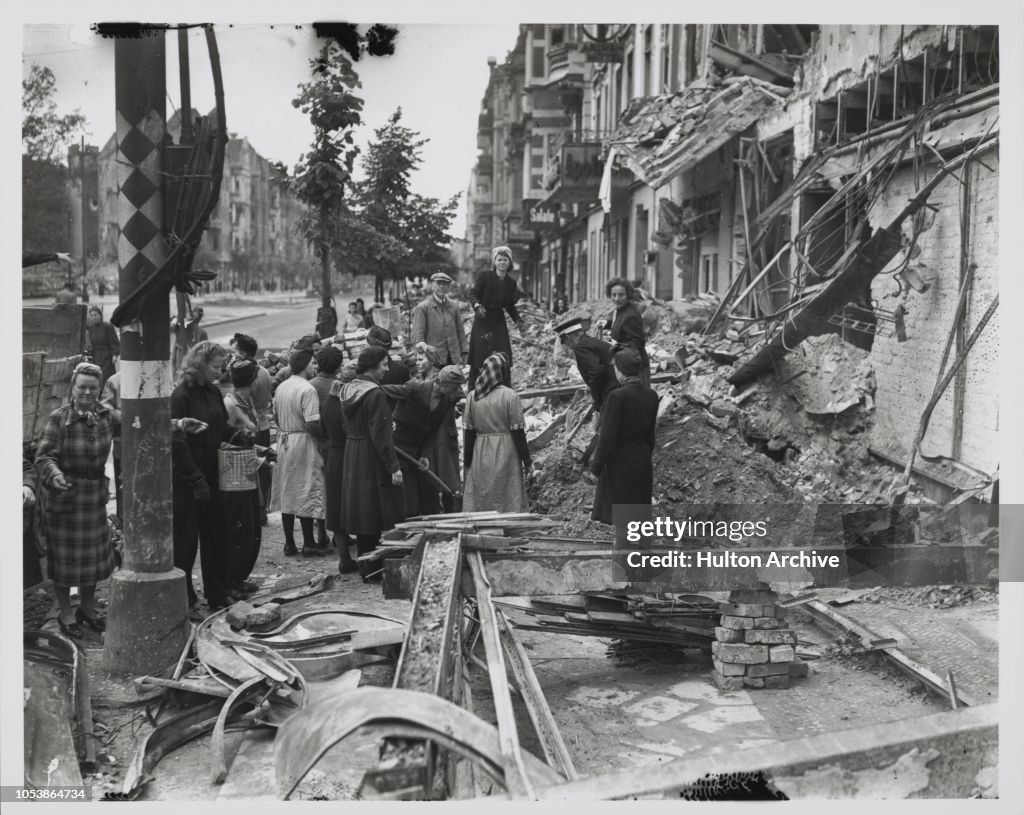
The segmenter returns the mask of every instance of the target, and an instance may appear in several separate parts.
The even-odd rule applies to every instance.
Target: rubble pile
[[[721,690],[739,690],[745,688],[788,688],[792,676],[806,675],[806,664],[795,659],[796,634],[794,630],[786,627],[783,609],[777,605],[778,596],[774,591],[735,590],[730,593],[728,602],[720,604],[721,624],[715,628],[715,641],[712,645],[712,680]]]

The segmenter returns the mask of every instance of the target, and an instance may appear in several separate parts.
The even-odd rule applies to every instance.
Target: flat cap
[[[554,326],[554,330],[560,337],[583,329],[583,323],[582,318],[574,317],[558,323]]]
[[[438,271],[430,277],[430,282],[450,283],[449,284],[454,282],[452,278],[447,274],[442,271]]]

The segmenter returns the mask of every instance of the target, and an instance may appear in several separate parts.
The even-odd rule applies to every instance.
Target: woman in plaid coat
[[[109,484],[104,471],[113,436],[120,432],[120,415],[99,402],[102,371],[97,365],[82,363],[74,369],[70,403],[50,414],[38,447],[35,461],[42,492],[48,571],[58,603],[60,629],[69,636],[81,638],[83,623],[96,631],[104,631],[105,623],[95,609],[95,585],[112,574],[114,562],[107,521],[106,507],[109,497]],[[70,588],[78,586],[81,599],[79,608],[73,612],[70,600]]]

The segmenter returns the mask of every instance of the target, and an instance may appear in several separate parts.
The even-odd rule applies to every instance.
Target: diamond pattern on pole
[[[159,189],[145,173],[136,168],[121,185],[120,191],[132,205],[140,209]]]
[[[122,234],[136,249],[141,250],[147,246],[154,237],[160,233],[160,228],[141,212],[136,211],[129,219],[122,229]]]
[[[128,159],[130,163],[135,165],[139,164],[156,149],[156,145],[138,128],[132,127],[126,133],[118,145],[120,152]]]

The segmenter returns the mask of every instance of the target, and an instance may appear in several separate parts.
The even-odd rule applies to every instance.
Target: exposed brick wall
[[[915,261],[931,286],[925,294],[905,290],[894,297],[897,285],[890,273],[877,276],[871,293],[880,308],[891,311],[900,303],[908,310],[905,319],[907,342],[900,343],[894,338],[876,338],[871,356],[877,377],[876,415],[871,444],[904,458],[908,453],[923,411],[939,376],[938,368],[957,304],[960,269],[960,212],[961,184],[950,176],[933,193],[929,202],[939,207],[933,225],[920,238],[921,254]],[[967,358],[961,461],[991,473],[998,462],[998,356],[999,316],[997,311]],[[991,170],[973,162],[971,168],[970,262],[977,264],[965,329],[966,339],[998,291],[998,155],[993,150],[979,156]],[[952,455],[953,425],[953,382],[934,411],[921,450],[928,454]],[[887,224],[914,192],[914,171],[910,167],[897,173],[871,215],[872,225]]]

